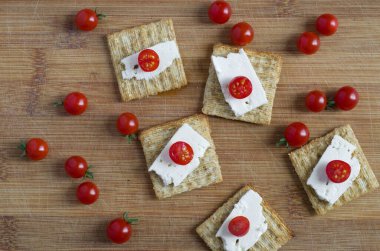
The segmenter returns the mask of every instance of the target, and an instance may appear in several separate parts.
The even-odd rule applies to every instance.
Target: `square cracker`
[[[153,184],[153,188],[157,197],[161,199],[202,187],[221,182],[223,181],[220,167],[217,155],[215,151],[215,146],[210,134],[211,132],[207,116],[201,114],[197,114],[192,116],[153,127],[141,132],[139,136],[143,149],[148,169],[171,138],[179,128],[185,123],[189,124],[192,128],[205,138],[210,144],[210,146],[203,157],[200,161],[200,165],[192,173],[191,172],[181,184],[175,187],[172,184],[165,187],[160,177],[154,172],[149,172]]]
[[[258,250],[276,250],[287,243],[294,235],[292,231],[288,227],[280,216],[263,200],[262,204],[264,217],[265,217],[268,224],[268,229],[259,239],[253,247],[249,249],[249,251]],[[219,238],[215,236],[217,232],[224,221],[228,216],[234,207],[234,206],[247,191],[251,189],[255,191],[253,186],[248,185],[242,188],[212,215],[205,221],[201,225],[197,227],[196,231],[200,237],[204,240],[211,250],[216,251],[223,250],[223,241]]]
[[[124,69],[124,65],[120,62],[123,58],[159,43],[172,40],[176,40],[172,19],[163,19],[163,20],[153,23],[132,28],[111,34],[107,36],[108,43],[117,80],[122,98],[124,102],[135,99],[139,99],[151,95],[155,95],[162,92],[178,88],[187,85],[187,82],[181,58],[175,59],[171,65],[164,71],[154,78],[149,80],[125,79],[122,78],[122,72]]]
[[[306,145],[294,151],[289,154],[290,159],[301,182],[308,196],[311,203],[317,214],[322,215],[327,213],[328,211],[341,206],[368,192],[369,192],[380,186],[368,162],[350,125],[346,125],[335,129],[322,137],[315,139]],[[361,166],[360,172],[358,176],[354,181],[351,187],[347,189],[345,193],[332,205],[325,201],[318,198],[313,188],[307,185],[307,181],[313,169],[331,142],[334,135],[338,135],[357,147],[357,148],[352,155],[358,159]]]
[[[206,114],[222,117],[227,119],[238,120],[246,122],[266,125],[270,124],[274,99],[277,85],[278,81],[279,82],[282,64],[281,56],[270,53],[253,51],[246,49],[244,49],[254,68],[262,84],[267,96],[268,103],[249,112],[240,117],[236,117],[228,103],[226,102],[219,83],[212,61],[209,70],[209,75],[206,84],[204,95],[202,112]],[[239,48],[220,44],[216,44],[213,49],[213,56],[222,56],[226,57],[228,53],[234,52],[238,52]]]

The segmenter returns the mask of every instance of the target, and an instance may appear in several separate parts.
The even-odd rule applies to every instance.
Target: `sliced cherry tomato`
[[[324,14],[320,16],[319,16],[316,21],[316,28],[318,32],[324,35],[328,36],[332,35],[337,31],[338,25],[338,21],[336,17],[334,15],[330,14]]]
[[[327,104],[327,100],[326,96],[324,92],[318,90],[314,90],[314,91],[309,92],[306,98],[305,102],[307,109],[313,112],[319,112],[325,109]]]
[[[127,242],[130,238],[132,233],[132,228],[131,224],[132,224],[138,221],[138,219],[134,218],[128,218],[128,213],[126,212],[123,217],[124,218],[118,218],[111,221],[107,227],[107,235],[110,240],[115,243],[120,244]]]
[[[98,199],[99,195],[99,190],[97,186],[94,183],[87,181],[82,183],[77,187],[77,191],[76,194],[79,201],[84,204],[91,204],[95,202]]]
[[[301,122],[296,122],[289,124],[285,130],[284,134],[284,138],[281,139],[278,145],[284,144],[288,146],[295,147],[299,147],[305,144],[306,144],[309,139],[310,134],[308,129],[306,125]]]
[[[344,86],[338,90],[334,98],[334,102],[336,107],[339,109],[346,111],[351,110],[356,107],[359,101],[359,95],[355,88],[354,88],[350,86]]]
[[[244,236],[245,235],[249,232],[250,224],[249,220],[246,217],[242,216],[237,216],[230,221],[228,227],[229,232],[235,236],[240,237]]]
[[[86,96],[82,93],[78,92],[72,92],[66,96],[63,102],[63,105],[67,113],[71,114],[72,115],[79,115],[83,113],[87,109],[88,103]],[[56,103],[56,105],[62,105],[61,101],[60,103]]]
[[[326,167],[326,173],[328,177],[332,182],[337,183],[341,183],[345,181],[349,178],[351,171],[351,166],[347,163],[343,161],[339,160],[334,160],[330,162],[329,162]]]
[[[231,40],[233,44],[239,46],[243,46],[249,43],[253,40],[254,36],[254,31],[252,27],[248,23],[244,22],[241,22],[234,25],[231,30],[230,37],[231,35]]]
[[[246,77],[242,76],[237,76],[239,77],[236,77],[230,82],[229,87],[229,91],[231,95],[232,96],[237,99],[242,99],[248,97],[252,92],[252,84],[250,80]]]
[[[78,29],[84,31],[90,31],[96,28],[97,24],[98,24],[98,20],[100,20],[106,16],[103,14],[97,13],[96,10],[86,9],[81,9],[77,14],[75,18],[75,22]]]
[[[170,149],[169,150],[169,155],[173,162],[174,162],[179,165],[186,165],[192,161],[194,155],[192,147],[187,143],[186,142],[178,141],[171,145]]]
[[[142,70],[146,72],[150,72],[156,70],[158,67],[160,62],[159,57],[159,56],[154,50],[148,49],[144,49],[146,50],[141,51],[138,56],[138,63]]]
[[[134,114],[127,112],[123,113],[118,117],[116,125],[119,132],[125,136],[129,141],[133,140],[137,138],[136,133],[138,130],[139,123],[137,118]]]
[[[69,158],[68,158],[65,163],[65,170],[68,175],[73,178],[80,178],[84,177],[89,178],[93,178],[93,174],[88,169],[92,166],[88,166],[87,162],[83,157],[79,156],[73,156]]]
[[[320,46],[320,41],[319,37],[316,33],[312,32],[305,32],[301,34],[297,42],[297,47],[299,51],[305,54],[313,54],[317,52]]]
[[[224,1],[221,1],[217,0],[219,1],[214,1],[210,6],[208,10],[208,15],[211,21],[215,22],[213,23],[223,24],[227,22],[231,16],[232,12],[231,7],[229,3]]]
[[[22,157],[26,155],[29,159],[34,160],[40,160],[44,159],[47,155],[49,150],[48,145],[43,139],[39,138],[33,138],[31,139],[27,141],[29,142],[22,142],[19,146],[18,148],[23,151]]]

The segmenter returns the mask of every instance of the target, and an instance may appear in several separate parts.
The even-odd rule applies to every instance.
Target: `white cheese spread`
[[[158,54],[159,58],[159,65],[157,69],[151,72],[145,72],[139,67],[138,62],[138,56],[140,52],[131,55],[122,59],[121,62],[125,66],[125,70],[122,73],[122,79],[129,79],[136,78],[138,81],[143,79],[148,80],[158,76],[162,72],[166,70],[172,63],[176,58],[180,58],[179,51],[176,42],[172,40],[173,41],[168,41],[159,43],[146,49],[153,49]]]

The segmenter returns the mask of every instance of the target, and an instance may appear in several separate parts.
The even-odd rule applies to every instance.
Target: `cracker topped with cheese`
[[[320,215],[326,214],[328,211],[348,203],[358,197],[379,187],[379,184],[350,125],[346,125],[335,129],[322,137],[316,139],[289,154],[290,159],[316,213]]]
[[[272,53],[258,52],[220,44],[214,45],[209,72],[209,76],[207,80],[204,95],[202,112],[206,114],[222,117],[227,119],[238,120],[246,122],[266,125],[270,124],[276,88],[279,81],[282,63],[281,57]]]
[[[180,88],[188,84],[176,40],[173,23],[171,19],[163,19],[163,20],[149,24],[127,29],[111,34],[107,36],[108,46],[110,50],[112,61],[123,102],[145,97],[167,91]]]
[[[223,180],[217,155],[215,151],[215,146],[211,137],[211,131],[209,126],[208,119],[205,115],[199,114],[153,127],[141,132],[139,136],[143,149],[153,186],[156,196],[160,199],[169,197],[198,188],[221,182]]]
[[[269,205],[251,185],[246,185],[237,192],[220,207],[207,219],[200,225],[196,229],[197,234],[201,237],[211,250],[216,251],[220,251],[224,250],[229,251],[242,250],[246,251],[263,250],[278,250],[290,240],[294,235],[292,231],[286,224],[282,218]]]

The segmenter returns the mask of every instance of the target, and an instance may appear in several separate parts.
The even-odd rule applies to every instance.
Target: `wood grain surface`
[[[195,232],[195,228],[230,196],[244,184],[252,182],[295,232],[296,236],[282,250],[380,250],[380,200],[379,191],[364,196],[341,208],[321,217],[315,215],[288,158],[286,148],[276,148],[275,143],[288,123],[298,119],[309,125],[312,137],[317,137],[342,124],[351,124],[376,175],[380,179],[380,86],[380,2],[372,0],[338,0],[334,1],[286,0],[246,0],[232,1],[234,15],[226,25],[212,25],[206,14],[209,1],[156,0],[74,1],[51,0],[23,1],[0,1],[0,202],[0,250],[207,250],[206,246]],[[274,104],[272,124],[267,127],[210,117],[212,132],[225,182],[160,201],[155,198],[140,143],[127,144],[113,126],[119,113],[126,111],[134,112],[140,119],[141,129],[200,112],[213,43],[228,42],[228,31],[234,23],[243,20],[250,22],[255,30],[255,40],[248,48],[279,53],[284,59],[283,69]],[[122,104],[107,48],[105,34],[157,20],[164,17],[172,17],[189,84],[181,90]],[[347,84],[354,85],[362,96],[358,107],[350,112],[329,111],[318,114],[306,112],[302,99],[310,89],[320,88],[331,94],[340,87]],[[94,166],[95,180],[101,190],[100,199],[93,205],[85,206],[76,202],[75,189],[79,182],[66,177],[63,167],[64,160],[72,155],[82,155]],[[321,50],[313,56],[300,55],[295,48],[295,38],[304,30],[314,30],[314,21],[318,15],[327,12],[335,13],[340,23],[339,31],[333,37],[321,37]],[[127,244],[118,246],[106,241],[105,232],[107,222],[120,215],[126,210],[141,220],[134,228],[133,238]],[[50,143],[51,151],[47,159],[37,162],[19,159],[16,147],[20,139],[43,137]],[[78,117],[67,116],[63,111],[52,106],[53,101],[62,99],[70,91],[82,91],[89,97],[88,112]],[[76,12],[85,7],[97,7],[109,16],[92,32],[78,32],[73,27],[73,18]]]

